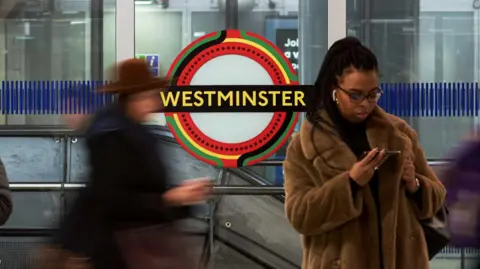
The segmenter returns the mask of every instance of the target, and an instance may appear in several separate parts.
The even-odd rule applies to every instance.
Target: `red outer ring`
[[[215,32],[213,32],[200,37],[193,42],[188,45],[182,50],[183,54],[184,56],[186,52],[193,47],[204,40],[217,35],[219,33]],[[175,67],[183,58],[184,57],[179,57],[177,56],[172,64],[171,64],[168,72],[167,75],[168,78],[171,78],[172,74],[172,73],[175,69],[171,67]]]
[[[195,56],[184,70],[179,77],[178,86],[189,85],[196,72],[207,62],[217,57],[225,55],[233,55],[233,54],[245,56],[255,61],[267,70],[275,85],[283,85],[287,84],[278,67],[270,58],[269,56],[262,52],[252,48],[250,45],[242,43],[232,43],[222,43],[212,47]],[[277,132],[279,127],[285,119],[287,113],[283,112],[273,113],[272,119],[263,132],[246,142],[225,145],[225,143],[214,140],[205,135],[194,122],[189,113],[178,113],[180,123],[189,136],[203,147],[218,154],[227,155],[239,155],[253,151],[261,147]]]

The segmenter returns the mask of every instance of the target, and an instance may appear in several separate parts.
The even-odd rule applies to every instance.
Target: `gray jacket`
[[[9,218],[11,214],[12,210],[12,201],[11,194],[9,186],[9,182],[7,176],[5,168],[0,158],[0,225],[4,225]]]

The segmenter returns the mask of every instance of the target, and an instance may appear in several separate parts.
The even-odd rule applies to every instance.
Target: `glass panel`
[[[478,12],[471,9],[471,3],[465,3],[453,6],[447,1],[414,0],[392,1],[358,1],[348,0],[347,14],[348,22],[348,33],[358,37],[375,52],[378,58],[380,66],[381,81],[385,83],[403,83],[462,82],[467,83],[478,82],[478,27],[477,23]],[[476,116],[452,115],[452,117],[404,117],[418,132],[421,144],[424,148],[429,159],[445,158],[448,153],[473,126],[477,120]],[[441,93],[440,85],[435,85],[433,92]],[[450,109],[456,101],[452,99],[446,109]],[[447,90],[443,95],[448,96],[454,91]]]
[[[204,163],[194,158],[179,146],[174,144],[159,142],[156,146],[158,147],[162,155],[161,157],[164,162],[172,181],[171,184],[181,184],[182,181],[194,178],[203,177],[207,177],[212,179],[216,179],[218,175],[218,170],[214,167]],[[80,139],[71,145],[69,171],[69,182],[85,182],[88,175],[87,157],[83,139]],[[194,211],[197,216],[204,217],[207,211],[206,206],[202,204],[197,207],[197,210]]]
[[[0,66],[0,79],[13,81],[52,80],[79,80],[102,79],[104,69],[115,61],[115,0],[109,0],[107,5],[102,1],[46,1],[41,1],[36,5],[26,5],[20,4],[4,5],[0,7],[2,14],[9,18],[0,21],[0,50],[5,51],[5,59]],[[56,115],[8,115],[0,117],[0,124],[17,125],[52,125],[61,124],[60,117]]]
[[[165,76],[171,64],[182,48],[188,44],[190,40],[189,34],[190,28],[186,22],[188,6],[187,8],[187,1],[177,1],[164,9],[155,1],[135,1],[135,51],[136,55],[145,55],[159,57],[154,67],[157,71],[156,75],[161,76]],[[159,113],[152,115],[152,124],[162,125],[166,124],[163,114]],[[191,19],[190,12],[189,14],[188,18]]]
[[[9,219],[3,228],[52,228],[59,224],[61,214],[62,202],[61,197],[59,192],[13,192],[12,194],[14,209]]]
[[[69,170],[68,182],[85,182],[88,176],[87,153],[85,146],[84,139],[75,138],[71,138],[69,142],[70,146]]]
[[[214,167],[194,158],[187,152],[180,147],[169,143],[160,143],[156,146],[161,150],[162,158],[165,164],[167,168],[168,166],[170,175],[174,184],[178,184],[185,180],[192,178],[201,177],[208,177],[214,179],[218,176],[218,170]]]
[[[356,36],[372,49],[379,59],[381,78],[382,83],[447,83],[462,82],[467,83],[478,82],[478,11],[472,9],[472,1],[459,2],[422,0],[382,1],[363,1],[347,0],[348,34]],[[425,150],[428,158],[443,158],[448,157],[448,153],[472,128],[477,121],[475,116],[452,115],[448,117],[404,117],[418,133],[421,144]],[[430,263],[434,269],[447,268],[461,268],[460,251],[452,248],[447,248]],[[433,93],[440,93],[447,98],[454,92],[447,89],[443,94],[439,84],[433,84]],[[452,98],[445,109],[450,110],[456,101]],[[466,259],[465,268],[472,265],[473,259]]]
[[[156,1],[135,1],[135,53],[138,55],[149,55],[158,57],[158,66],[152,67],[158,70],[158,76],[164,76],[175,58],[185,46],[195,39],[202,36],[207,33],[224,29],[225,21],[225,13],[218,11],[218,5],[208,0],[190,1],[170,1],[168,5],[160,4]],[[151,124],[166,125],[164,115],[159,113],[152,115]]]
[[[63,142],[57,140],[53,138],[37,138],[5,137],[1,137],[0,142],[0,156],[5,166],[7,173],[10,182],[58,182],[62,181],[63,163]]]

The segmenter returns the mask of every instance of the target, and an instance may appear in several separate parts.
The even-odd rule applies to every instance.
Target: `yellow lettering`
[[[258,94],[258,99],[260,99],[260,100],[257,104],[258,106],[262,106],[263,107],[268,105],[268,98],[266,96],[267,92],[265,91],[260,91]]]
[[[240,100],[240,91],[235,91],[235,97],[236,95],[235,101],[236,99],[236,105],[237,107],[241,105]]]
[[[177,106],[178,100],[180,96],[180,92],[174,92],[176,93],[169,91],[165,92],[161,92],[160,95],[163,106],[167,107],[172,106],[174,107]]]
[[[294,100],[295,106],[299,106],[298,105],[300,102],[302,106],[306,107],[305,99],[304,101],[305,96],[304,92],[298,91],[296,91],[294,96]]]
[[[229,104],[229,106],[233,106],[233,92],[231,92],[231,91],[226,94],[220,91],[218,91],[218,106],[221,107],[222,105],[222,101],[228,102]]]
[[[272,105],[274,106],[278,105],[276,103],[276,96],[282,92],[278,91],[270,91],[269,93],[272,97]]]
[[[261,90],[257,91],[239,90],[225,92],[212,90],[204,91],[161,92],[160,95],[162,103],[166,107],[173,106],[173,107],[181,105],[185,107],[210,107],[214,105],[217,105],[224,108],[233,106],[252,107],[280,106],[289,107],[295,106],[306,107],[305,92],[293,90],[283,91],[277,91]],[[277,98],[281,98],[280,103],[277,102]]]
[[[255,91],[251,92],[247,91],[243,91],[243,96],[242,104],[243,106],[247,106],[247,102],[250,103],[251,106],[256,106],[256,104]],[[253,94],[250,94],[251,93]]]
[[[210,107],[212,106],[213,99],[213,95],[217,93],[214,91],[204,91],[203,94],[206,95],[207,95],[207,106]]]
[[[203,105],[204,104],[204,100],[201,95],[203,93],[199,91],[196,91],[194,94],[194,100],[195,98],[194,105],[194,106],[199,107]]]
[[[292,91],[282,91],[282,102],[283,106],[292,106],[293,104],[291,101],[290,103]]]
[[[183,104],[181,104],[185,107],[190,107],[194,105],[191,103],[192,95],[191,97],[192,93],[191,91],[182,91],[182,98]]]

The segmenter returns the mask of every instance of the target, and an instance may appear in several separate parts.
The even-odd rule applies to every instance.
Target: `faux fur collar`
[[[411,150],[411,144],[408,138],[402,131],[408,126],[403,120],[387,113],[379,107],[376,107],[366,122],[366,127],[367,137],[371,148],[379,148],[391,151],[401,151],[404,157],[413,157],[407,155],[412,154]],[[326,122],[319,122],[312,135],[312,131],[313,125],[307,121],[303,122],[300,132],[300,138],[304,155],[311,160],[320,153],[328,151],[335,148],[344,151],[344,155],[345,161],[352,164],[357,161],[356,157],[341,139],[338,133],[333,126],[332,121],[324,110],[318,112]]]

